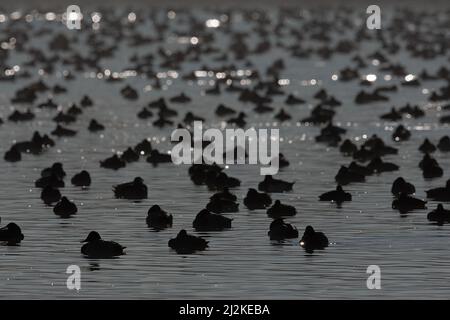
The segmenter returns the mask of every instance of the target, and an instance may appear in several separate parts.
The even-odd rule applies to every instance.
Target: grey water
[[[391,208],[391,183],[400,175],[416,186],[416,197],[425,198],[425,190],[444,185],[449,176],[450,155],[438,151],[433,155],[444,169],[444,177],[425,181],[418,167],[422,155],[417,149],[426,136],[435,144],[441,136],[450,133],[448,125],[439,125],[440,105],[427,102],[427,92],[444,84],[438,81],[425,82],[420,88],[399,87],[399,92],[389,94],[390,102],[357,105],[352,101],[360,86],[332,80],[332,76],[348,65],[350,57],[339,54],[326,62],[316,57],[308,59],[293,59],[285,51],[275,48],[268,54],[251,57],[252,63],[262,72],[276,58],[283,58],[287,67],[282,74],[290,82],[282,89],[306,99],[307,104],[292,107],[283,105],[284,97],[274,97],[273,107],[285,109],[294,119],[281,124],[273,120],[273,113],[258,116],[250,111],[254,106],[238,101],[236,94],[224,92],[218,97],[205,95],[204,90],[210,87],[210,78],[189,83],[161,71],[162,90],[150,89],[148,80],[140,76],[127,78],[123,82],[108,83],[91,73],[78,73],[73,81],[65,82],[60,74],[39,76],[38,69],[26,83],[42,78],[47,83],[68,86],[68,93],[53,98],[65,109],[86,94],[94,99],[94,107],[87,109],[70,128],[79,131],[74,138],[55,138],[56,146],[39,156],[24,155],[22,161],[13,164],[0,160],[0,213],[2,226],[12,221],[20,225],[26,238],[17,246],[0,246],[0,298],[138,299],[223,299],[248,298],[281,299],[444,298],[450,294],[450,237],[448,225],[436,226],[427,221],[426,214],[435,208],[437,203],[429,200],[426,210],[416,210],[403,217]],[[270,241],[267,234],[271,220],[263,210],[248,211],[242,202],[248,188],[254,188],[263,178],[255,165],[232,165],[225,169],[226,174],[240,178],[243,185],[232,190],[238,197],[240,212],[225,215],[234,218],[231,230],[218,232],[196,232],[191,228],[194,217],[206,204],[213,193],[204,186],[195,186],[188,177],[188,165],[163,164],[153,167],[143,159],[117,171],[100,168],[99,161],[148,137],[157,149],[167,152],[174,146],[169,140],[173,128],[157,129],[149,121],[137,119],[136,114],[147,103],[160,97],[170,97],[183,92],[194,99],[187,105],[168,104],[179,112],[177,124],[188,110],[206,118],[207,127],[223,127],[222,120],[213,113],[219,102],[249,114],[248,127],[280,129],[280,150],[292,164],[278,173],[279,178],[296,182],[292,192],[271,196],[297,208],[298,214],[285,220],[296,226],[301,235],[307,224],[325,233],[332,244],[324,250],[308,254],[298,245],[298,238],[280,243]],[[340,209],[334,203],[318,202],[318,195],[335,188],[334,177],[341,165],[348,165],[352,159],[340,155],[339,150],[313,141],[321,127],[300,124],[299,120],[307,116],[317,101],[312,96],[322,87],[344,103],[336,111],[335,124],[348,129],[346,137],[359,144],[373,134],[382,137],[388,144],[399,148],[399,155],[384,157],[400,166],[400,171],[371,176],[365,183],[347,185],[344,189],[353,195],[353,201],[344,203]],[[13,109],[10,99],[24,81],[0,83],[0,117],[6,121],[0,126],[0,155],[14,142],[29,139],[35,130],[45,134],[54,129],[53,112],[35,109],[36,120],[18,124],[5,120]],[[66,186],[60,191],[76,203],[79,212],[70,219],[60,219],[40,199],[40,190],[33,185],[41,170],[57,161],[62,162],[67,173]],[[407,102],[418,104],[427,112],[422,119],[406,119],[402,122],[413,132],[410,141],[395,143],[390,138],[395,124],[378,120],[380,115]],[[80,241],[92,230],[98,231],[104,239],[116,241],[127,247],[126,255],[113,259],[87,259],[80,254]],[[190,255],[175,254],[166,244],[183,228],[210,241],[209,249]],[[133,180],[140,175],[149,187],[149,198],[141,202],[113,199],[112,185]],[[147,210],[155,203],[174,215],[174,227],[159,231],[150,230],[145,223]],[[426,61],[413,59],[404,51],[391,58],[406,65],[409,72],[416,74],[426,67],[431,73],[449,62],[442,58]],[[132,52],[121,42],[120,50],[106,67],[119,71],[126,67]],[[68,178],[83,169],[90,171],[93,183],[87,190],[71,186]],[[81,267],[81,290],[68,290],[66,269],[70,264]],[[366,285],[368,265],[378,265],[381,269],[381,290],[369,290]],[[139,90],[139,101],[128,102],[120,94],[120,89],[127,83]],[[106,130],[96,134],[86,131],[91,117],[106,125]],[[378,86],[399,83],[398,79],[387,80],[373,68]],[[191,63],[185,69],[198,71],[203,63]],[[11,59],[20,65],[25,59],[18,54]],[[167,45],[177,45],[177,38],[167,38]],[[362,53],[370,53],[373,48],[363,46]],[[239,69],[246,69],[241,62],[235,62]],[[58,65],[56,71],[64,70],[64,66]]]

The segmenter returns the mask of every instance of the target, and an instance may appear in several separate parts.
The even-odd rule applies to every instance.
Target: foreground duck
[[[14,245],[19,243],[24,239],[24,235],[22,233],[21,229],[17,224],[13,223],[10,223],[4,227],[0,228],[0,242],[4,242],[8,245]]]
[[[148,226],[157,229],[163,229],[168,227],[172,227],[173,219],[172,215],[161,209],[159,205],[153,205],[148,211],[147,217],[146,220]]]
[[[298,231],[295,227],[290,224],[284,222],[282,218],[278,218],[273,221],[270,225],[270,229],[268,233],[269,236],[271,240],[280,240],[294,238],[298,238]]]
[[[312,226],[307,226],[305,229],[304,233],[300,241],[300,245],[307,251],[305,252],[311,253],[315,250],[321,250],[328,246],[329,244],[328,238],[321,232],[316,232],[313,228]]]
[[[208,242],[202,238],[187,234],[187,233],[183,228],[178,234],[175,238],[169,240],[168,245],[170,248],[174,249],[177,253],[182,254],[186,254],[193,253],[196,251],[200,251],[205,250],[208,246]]]
[[[113,189],[116,198],[130,199],[132,200],[147,199],[147,186],[143,182],[143,178],[137,177],[131,182],[125,183],[114,186]]]
[[[116,256],[125,255],[124,251],[125,247],[115,242],[102,240],[100,234],[95,231],[91,231],[85,240],[81,241],[81,243],[86,242],[81,249],[81,253],[86,256],[90,258],[111,258]]]

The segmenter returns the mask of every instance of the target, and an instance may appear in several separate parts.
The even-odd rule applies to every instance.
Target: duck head
[[[186,230],[182,229],[182,231],[181,229],[177,236],[178,237],[186,237],[187,235],[187,234]]]
[[[315,233],[315,231],[312,226],[308,225],[305,229],[304,236],[305,237],[313,236]]]
[[[101,240],[101,237],[98,232],[94,231],[91,231],[85,240],[81,241],[81,243],[85,242],[89,242]]]

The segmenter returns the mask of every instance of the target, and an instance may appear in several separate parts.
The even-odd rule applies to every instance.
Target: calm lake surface
[[[427,189],[443,186],[450,177],[450,155],[437,151],[433,155],[444,170],[444,177],[425,181],[417,165],[423,156],[417,149],[426,136],[434,143],[450,133],[449,126],[438,125],[439,104],[429,103],[425,89],[439,88],[444,82],[431,80],[418,87],[400,87],[398,92],[389,94],[390,102],[356,105],[352,100],[361,87],[355,82],[332,81],[332,75],[348,65],[351,57],[339,54],[327,61],[318,58],[294,59],[285,51],[275,47],[268,54],[251,56],[251,60],[261,73],[277,58],[285,59],[286,68],[281,75],[291,81],[282,89],[306,100],[306,105],[284,106],[285,96],[275,96],[272,105],[278,111],[282,106],[294,119],[281,124],[274,121],[273,113],[259,115],[252,113],[253,105],[240,102],[236,94],[223,91],[220,96],[205,95],[204,90],[210,87],[209,78],[196,82],[187,82],[180,79],[162,78],[163,90],[148,90],[149,80],[138,75],[117,83],[108,83],[87,73],[78,73],[73,81],[67,82],[58,75],[66,67],[56,64],[57,75],[43,75],[41,79],[48,84],[59,84],[68,88],[68,93],[53,97],[65,110],[85,94],[93,99],[94,107],[84,109],[77,122],[67,127],[79,131],[74,138],[55,138],[56,145],[40,156],[23,155],[23,160],[13,164],[0,160],[0,200],[1,227],[13,221],[21,227],[26,239],[18,246],[0,246],[0,299],[84,298],[205,299],[249,298],[280,299],[444,298],[450,295],[450,225],[438,226],[429,223],[426,216],[438,203],[429,200],[427,210],[416,210],[403,217],[391,208],[392,197],[390,190],[393,181],[400,175],[416,186],[416,196],[423,199]],[[177,124],[189,110],[205,118],[207,127],[222,127],[222,119],[213,114],[219,102],[249,114],[248,127],[280,129],[280,150],[292,164],[278,173],[278,178],[297,181],[292,192],[271,196],[296,207],[298,214],[285,220],[296,226],[301,234],[308,224],[325,233],[332,244],[324,250],[308,254],[298,245],[298,238],[281,243],[270,241],[267,234],[271,220],[263,210],[248,211],[242,203],[248,188],[255,188],[262,179],[258,166],[240,165],[225,169],[226,173],[242,180],[241,186],[232,190],[238,197],[240,212],[225,215],[234,219],[231,230],[219,232],[196,232],[191,228],[194,217],[206,204],[213,193],[204,186],[195,186],[189,178],[186,165],[163,164],[154,167],[143,159],[117,171],[100,168],[99,161],[138,143],[145,138],[150,138],[154,147],[165,153],[172,148],[169,138],[173,128],[158,129],[152,126],[155,116],[148,121],[137,119],[136,114],[147,103],[161,97],[169,98],[184,92],[193,99],[190,104],[168,104],[179,112]],[[340,155],[339,150],[313,141],[321,127],[299,124],[317,102],[313,96],[322,86],[344,104],[336,110],[335,124],[348,129],[346,136],[358,144],[372,133],[382,137],[388,144],[399,148],[399,154],[383,158],[399,165],[401,171],[370,176],[365,183],[349,185],[343,188],[353,195],[353,200],[337,208],[335,204],[317,201],[320,194],[335,188],[334,178],[340,166],[349,164],[352,159]],[[14,107],[9,100],[17,89],[40,78],[35,69],[32,79],[0,82],[0,115],[4,122],[0,127],[0,151],[2,155],[15,142],[29,139],[35,130],[48,134],[56,127],[52,119],[56,112],[34,108],[36,120],[25,123],[14,123],[6,120]],[[40,190],[33,185],[41,170],[57,161],[62,162],[67,173],[66,186],[60,192],[76,203],[79,212],[70,219],[61,219],[40,200]],[[379,115],[408,102],[417,104],[426,111],[426,116],[417,120],[405,118],[402,123],[412,131],[411,140],[400,143],[393,142],[390,135],[397,124],[379,121]],[[127,247],[125,255],[115,259],[86,259],[80,253],[81,242],[92,229],[98,231],[104,239],[116,241]],[[207,251],[190,255],[175,254],[166,244],[183,228],[210,241]],[[149,188],[149,198],[141,202],[114,199],[111,186],[131,180],[140,175]],[[173,227],[159,232],[148,228],[145,221],[148,207],[156,203],[175,217]],[[427,61],[412,59],[407,52],[402,51],[391,59],[403,63],[409,72],[417,75],[424,67],[432,73],[449,61],[443,58]],[[154,46],[131,50],[121,41],[119,52],[104,66],[114,70],[126,68],[132,53],[156,51]],[[81,267],[81,290],[77,292],[66,288],[66,269],[70,264]],[[368,290],[366,268],[374,264],[381,267],[381,290]],[[88,170],[93,182],[89,189],[70,186],[70,177],[83,169]],[[139,100],[129,102],[119,94],[126,83],[139,90]],[[378,73],[377,86],[399,83],[397,78],[388,81],[370,65],[363,73]],[[102,133],[91,133],[86,129],[92,117],[107,127]],[[184,72],[200,69],[204,62],[185,64]],[[13,55],[9,61],[20,65],[25,60],[22,54]],[[361,48],[361,55],[373,52],[374,47],[369,44]],[[177,45],[176,37],[165,39],[168,45]],[[38,42],[46,37],[30,40],[35,46],[45,45]],[[234,63],[240,69],[245,69],[243,61]],[[45,93],[38,98],[39,103],[48,99]],[[72,34],[59,25],[55,26],[48,26]],[[216,40],[227,47],[228,41]],[[0,22],[2,38],[6,35]],[[237,24],[245,28],[245,20]]]

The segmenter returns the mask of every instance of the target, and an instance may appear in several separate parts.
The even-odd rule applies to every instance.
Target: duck
[[[54,162],[51,167],[46,168],[41,171],[41,177],[45,177],[49,176],[54,175],[60,179],[62,179],[66,176],[66,172],[64,171],[62,163],[58,162]]]
[[[364,182],[365,180],[365,175],[362,174],[354,171],[352,171],[348,168],[342,165],[335,177],[335,181],[340,185],[346,185],[355,182]]]
[[[16,146],[13,145],[9,150],[5,152],[4,156],[4,160],[8,162],[17,162],[21,160],[22,159],[21,154],[21,153]]]
[[[369,176],[373,174],[373,171],[366,166],[362,165],[360,165],[354,161],[353,161],[349,164],[348,169],[352,172],[354,172],[360,174],[364,176]]]
[[[258,184],[258,190],[261,191],[275,193],[280,193],[290,191],[292,191],[292,188],[295,183],[296,182],[288,182],[283,180],[275,179],[270,175],[266,175],[263,181]]]
[[[93,101],[92,100],[89,96],[85,95],[84,95],[80,102],[80,105],[83,107],[88,107],[93,105]]]
[[[266,193],[262,192],[260,193],[256,190],[250,187],[245,198],[244,199],[244,204],[248,209],[252,210],[261,209],[265,209],[272,204],[272,200],[270,196]]]
[[[221,117],[235,114],[236,112],[235,110],[222,104],[219,104],[215,111],[215,113],[216,115]]]
[[[124,161],[129,163],[134,162],[139,160],[139,154],[134,151],[131,147],[129,147],[121,154],[120,159]]]
[[[406,195],[408,194],[401,193],[400,194],[392,203],[392,208],[396,210],[399,210],[401,214],[404,214],[410,211],[417,209],[425,209],[426,207],[426,203],[428,202]]]
[[[62,217],[68,217],[77,213],[78,210],[76,204],[67,199],[67,197],[63,196],[53,209],[54,213]]]
[[[67,110],[67,114],[74,116],[84,113],[82,112],[84,111],[75,104],[72,104],[72,106]]]
[[[270,217],[276,218],[286,216],[292,216],[296,215],[297,211],[296,211],[295,207],[288,205],[283,204],[279,201],[281,200],[276,200],[274,204],[267,211],[267,215]]]
[[[37,108],[38,107],[39,108],[44,108],[55,109],[59,106],[50,98],[48,99],[46,100],[48,101],[38,104]]]
[[[229,213],[238,212],[239,210],[239,204],[238,204],[231,200],[220,198],[215,198],[217,199],[213,199],[206,205],[206,209],[214,213]]]
[[[91,185],[91,179],[90,175],[86,170],[82,170],[82,171],[74,175],[71,180],[72,185],[82,187],[87,187]]]
[[[8,120],[14,122],[19,122],[30,121],[34,119],[35,118],[35,114],[33,113],[28,109],[26,111],[22,112],[18,110],[14,110],[13,113],[8,116]]]
[[[70,137],[76,135],[77,131],[66,128],[58,124],[54,130],[50,132],[52,133],[50,134],[60,137],[64,137],[62,136]]]
[[[406,180],[402,177],[398,177],[393,183],[392,185],[391,192],[393,195],[398,196],[403,193],[404,194],[409,195],[414,194],[416,190],[414,185],[405,181]]]
[[[92,118],[88,126],[88,130],[91,132],[96,132],[105,130],[105,126],[100,123],[96,120]]]
[[[146,221],[148,226],[157,229],[163,229],[168,227],[172,227],[173,219],[172,215],[161,209],[159,205],[153,205],[153,206],[149,208],[147,215]]]
[[[348,139],[347,139],[345,140],[344,140],[339,149],[341,153],[347,156],[352,156],[358,149],[358,147]]]
[[[114,241],[108,241],[102,240],[100,234],[95,231],[91,231],[85,240],[81,241],[81,243],[85,243],[81,248],[81,253],[89,258],[110,258],[120,256],[125,254],[124,249],[127,248]]]
[[[392,135],[392,139],[397,142],[401,141],[405,141],[409,139],[411,136],[411,132],[402,125],[399,125],[394,131],[394,132]]]
[[[120,92],[124,98],[131,100],[134,100],[138,99],[138,92],[130,86],[128,85],[127,85],[123,88],[122,88]]]
[[[77,118],[74,116],[70,114],[67,114],[61,111],[61,112],[58,113],[52,120],[58,123],[63,123],[67,124],[75,122]]]
[[[437,163],[435,164],[424,165],[422,168],[423,177],[426,179],[438,178],[443,176],[443,170]]]
[[[450,137],[448,136],[443,136],[439,141],[437,147],[441,152],[450,152]]]
[[[207,172],[205,182],[209,189],[212,190],[222,190],[225,188],[232,188],[240,186],[241,182],[239,179],[232,177],[228,176],[226,173],[222,172],[217,172],[213,170],[211,170]]]
[[[241,112],[240,112],[236,118],[232,118],[228,120],[227,121],[228,124],[234,124],[239,127],[245,127],[246,123],[245,119],[246,115],[245,113]]]
[[[59,190],[49,185],[45,187],[44,187],[41,192],[41,196],[40,197],[43,202],[48,205],[52,203],[58,202],[61,198],[61,194]]]
[[[206,209],[203,209],[198,213],[193,222],[193,227],[198,231],[219,231],[224,229],[231,228],[232,219],[222,216],[223,215],[213,213]]]
[[[430,221],[437,222],[438,225],[443,225],[444,222],[449,223],[450,223],[450,210],[445,210],[442,204],[438,204],[436,209],[428,213],[427,218]]]
[[[436,151],[436,146],[429,141],[428,138],[425,138],[424,142],[419,146],[419,151],[423,152],[424,153],[432,153]]]
[[[372,159],[368,165],[367,166],[368,169],[375,173],[390,172],[399,170],[399,166],[393,163],[387,162],[383,162],[383,160],[379,157],[375,157],[377,158]]]
[[[159,163],[167,163],[172,162],[171,155],[169,154],[160,153],[158,150],[154,149],[152,150],[151,150],[149,155],[146,160],[146,161],[155,165]]]
[[[129,199],[133,200],[146,199],[147,197],[147,186],[143,182],[145,181],[141,177],[137,177],[131,182],[125,183],[114,186],[113,187],[114,194],[116,198]]]
[[[134,149],[135,152],[142,156],[147,155],[149,155],[152,150],[151,142],[146,139],[144,139],[135,146]]]
[[[311,253],[315,250],[322,250],[327,247],[328,247],[329,243],[328,239],[325,235],[324,233],[315,231],[313,227],[309,225],[305,228],[305,229],[304,233],[299,243],[306,251],[306,252]]]
[[[432,199],[438,201],[450,201],[450,179],[448,179],[444,187],[442,187],[431,189],[426,191],[427,197],[427,198]]]
[[[169,99],[171,102],[180,103],[187,103],[191,101],[191,98],[187,96],[184,92],[183,92],[176,96],[175,96]]]
[[[15,245],[19,243],[24,239],[24,235],[22,233],[21,229],[17,224],[13,223],[9,223],[4,227],[0,228],[0,242],[4,242],[8,245]]]
[[[350,193],[344,191],[342,187],[343,186],[337,185],[336,190],[326,192],[319,196],[319,200],[322,201],[332,201],[337,203],[341,203],[347,201],[352,201],[352,197]]]
[[[117,170],[126,166],[126,162],[119,158],[117,154],[114,154],[114,155],[104,160],[100,161],[100,167],[110,169]]]
[[[290,105],[302,104],[306,102],[306,101],[292,94],[290,94],[286,97],[285,102],[285,104]]]
[[[276,119],[282,122],[292,119],[291,115],[289,115],[283,108],[273,117]]]
[[[387,113],[380,116],[380,119],[385,120],[393,121],[397,121],[401,119],[402,119],[402,114],[395,109],[396,108],[391,108],[391,111]]]
[[[200,237],[190,235],[182,228],[175,238],[169,240],[168,246],[173,249],[179,254],[188,254],[193,253],[196,251],[200,251],[205,250],[208,246],[208,241],[207,241]]]
[[[270,238],[270,240],[281,240],[294,238],[298,238],[299,234],[297,229],[293,226],[291,224],[285,223],[283,219],[282,218],[278,218],[274,220],[273,220],[270,225],[268,235]]]
[[[51,186],[55,188],[63,188],[65,185],[64,181],[56,175],[55,174],[51,174],[50,176],[41,177],[35,181],[35,187],[40,188],[44,188],[47,186]]]
[[[212,195],[210,198],[211,201],[218,200],[226,200],[230,201],[235,202],[237,201],[237,197],[228,190],[230,189],[226,187],[220,192],[218,192]]]
[[[153,113],[145,107],[143,108],[142,109],[142,110],[138,112],[137,117],[140,119],[147,119],[153,117]]]

